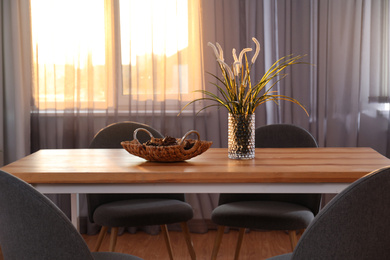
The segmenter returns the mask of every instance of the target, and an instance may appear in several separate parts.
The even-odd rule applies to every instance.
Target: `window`
[[[31,0],[32,30],[34,73],[34,105],[40,110],[93,109],[108,109],[114,107],[128,109],[139,101],[155,105],[164,101],[167,105],[179,101],[187,102],[195,98],[193,91],[202,87],[199,20],[198,11],[199,5],[194,1],[172,0],[122,0],[118,2],[107,0],[71,0],[65,1]]]

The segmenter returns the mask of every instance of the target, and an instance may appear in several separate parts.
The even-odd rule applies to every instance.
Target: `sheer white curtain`
[[[390,12],[388,0],[385,1],[366,1],[342,2],[336,1],[320,2],[316,7],[320,11],[327,14],[319,23],[318,46],[317,56],[318,62],[317,79],[315,87],[318,94],[317,103],[316,135],[321,145],[326,146],[368,146],[373,148],[385,155],[389,155],[389,151],[386,145],[389,139],[388,117],[381,104],[369,101],[383,95],[378,90],[389,89],[390,83],[388,79],[389,69],[389,16]]]
[[[385,155],[390,156],[389,107],[378,102],[369,102],[369,97],[374,101],[379,98],[389,103],[388,95],[390,86],[389,81],[389,1],[338,1],[334,0],[320,1],[316,0],[282,1],[217,0],[211,1],[203,0],[204,47],[210,41],[222,44],[227,62],[232,63],[233,59],[230,55],[232,48],[240,50],[246,47],[254,47],[251,38],[256,37],[260,42],[262,49],[255,65],[253,79],[259,80],[269,66],[280,57],[291,54],[307,54],[306,61],[314,65],[300,65],[291,69],[287,78],[276,86],[280,93],[292,96],[305,105],[309,112],[308,118],[298,106],[283,101],[278,106],[273,103],[268,103],[256,110],[256,127],[273,123],[291,123],[304,127],[313,134],[321,146],[370,146]],[[209,111],[212,121],[207,121],[214,131],[208,134],[219,146],[226,146],[227,118],[226,111]],[[211,49],[204,48],[205,71],[218,73],[218,69]],[[206,84],[206,89],[214,91],[212,84]],[[214,80],[206,75],[206,83]]]
[[[86,148],[96,133],[106,125],[120,121],[136,121],[150,125],[165,135],[180,137],[192,129],[196,129],[204,139],[208,139],[204,115],[195,116],[196,106],[189,107],[178,116],[182,108],[198,95],[194,90],[203,88],[203,81],[200,2],[196,0],[189,1],[175,0],[150,0],[146,1],[128,0],[80,0],[68,1],[31,0],[32,25],[33,73],[34,82],[33,95],[34,105],[31,114],[32,134],[32,151],[47,148]],[[64,208],[68,203],[67,199],[57,196],[53,199]],[[81,200],[82,214],[86,215],[85,200]],[[192,195],[188,195],[189,200],[197,200]]]
[[[252,37],[256,37],[260,42],[261,50],[251,74],[252,81],[259,81],[267,69],[278,59],[289,54],[308,54],[304,61],[313,63],[312,59],[316,55],[312,37],[316,37],[312,31],[318,23],[312,20],[315,15],[310,6],[310,1],[257,1],[231,0],[225,1],[215,0],[213,1],[203,1],[203,21],[204,27],[203,31],[204,45],[207,46],[207,42],[220,43],[224,50],[225,58],[228,63],[233,63],[232,49],[241,50],[247,47],[255,48]],[[256,112],[256,127],[273,123],[294,123],[309,129],[311,124],[315,119],[312,110],[316,108],[311,104],[315,94],[312,89],[312,82],[317,68],[309,65],[299,65],[287,71],[290,75],[276,86],[277,90],[298,100],[308,109],[310,116],[309,118],[300,107],[287,102],[280,102],[279,106],[271,102],[259,107]],[[217,140],[219,146],[227,147],[227,112],[222,110],[210,111],[209,117],[214,119],[208,124],[214,124],[217,130],[208,134],[214,138],[213,141]],[[204,56],[205,71],[219,74],[218,68],[211,49],[204,46]],[[207,83],[215,79],[206,75],[206,88],[211,91],[215,91],[212,85]]]
[[[182,107],[197,96],[192,91],[203,87],[200,35],[199,2],[170,0],[128,1],[111,0],[89,1],[54,1],[32,0],[32,15],[34,66],[34,81],[32,121],[33,150],[45,148],[58,148],[87,147],[97,131],[110,123],[126,120],[130,120],[148,124],[167,135],[182,136],[187,130],[196,129],[206,138],[205,126],[202,118],[194,116],[195,109],[187,109],[181,116],[177,116]]]
[[[306,61],[312,64],[295,66],[286,78],[277,86],[279,91],[295,98],[305,105],[309,112],[308,118],[298,106],[282,101],[278,106],[272,103],[259,107],[256,113],[256,126],[273,123],[292,123],[297,124],[311,131],[321,146],[371,146],[385,154],[387,149],[381,139],[387,140],[387,118],[381,117],[381,106],[374,102],[370,102],[381,96],[381,100],[388,98],[389,78],[389,1],[337,1],[333,0],[323,1],[313,0],[291,1],[257,1],[235,0],[225,1],[203,1],[204,27],[204,46],[208,41],[220,43],[225,51],[225,57],[232,62],[233,58],[229,56],[232,48],[241,49],[245,47],[254,47],[250,37],[254,36],[259,40],[262,48],[252,78],[258,80],[274,60],[289,54],[307,54]],[[226,146],[225,130],[227,123],[225,111],[210,111],[216,116],[220,126],[219,131],[222,135],[220,139],[220,146]],[[205,71],[218,73],[212,50],[205,47]],[[213,91],[212,84],[206,84],[206,88]],[[206,30],[211,24],[216,25],[211,29]],[[208,134],[217,139],[213,133]],[[207,78],[206,83],[213,79]]]
[[[30,153],[30,117],[31,83],[31,47],[30,43],[29,0],[18,0],[14,1],[8,0],[0,0],[0,127],[0,161],[1,165],[12,162]]]

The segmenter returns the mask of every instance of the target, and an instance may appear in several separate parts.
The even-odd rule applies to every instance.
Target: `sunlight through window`
[[[199,26],[198,7],[194,3],[183,0],[122,0],[118,2],[109,0],[71,0],[63,1],[41,0],[31,0],[31,9],[34,71],[35,78],[33,95],[36,107],[40,110],[61,110],[77,108],[86,109],[106,109],[117,105],[127,110],[129,101],[158,103],[167,101],[190,100],[194,99],[193,88],[199,89],[201,53],[199,44],[200,31],[195,25]],[[195,19],[192,23],[189,19]]]
[[[142,1],[136,0],[120,0],[120,7],[121,29],[121,46],[130,46],[130,48],[122,48],[122,63],[127,65],[131,64],[136,65],[136,57],[153,53],[157,55],[162,55],[171,56],[182,50],[188,46],[188,12],[187,1],[183,1],[169,0],[165,1],[157,0],[146,0]]]
[[[31,0],[33,41],[39,52],[39,62],[43,64],[54,64],[58,65],[73,64],[78,57],[89,54],[92,55],[92,61],[93,65],[104,65],[105,61],[105,46],[104,15],[104,0],[85,0],[81,1],[77,0],[58,1],[46,0]],[[79,59],[81,68],[86,65],[84,59]]]
[[[170,95],[178,95],[178,88],[183,93],[189,93],[188,82],[188,68],[185,61],[177,65],[181,58],[177,55],[188,47],[188,6],[187,1],[177,0],[147,0],[143,1],[133,0],[121,0],[120,4],[122,60],[123,90],[123,95],[137,95],[139,99],[145,100],[150,99],[154,96],[160,97],[164,93]]]

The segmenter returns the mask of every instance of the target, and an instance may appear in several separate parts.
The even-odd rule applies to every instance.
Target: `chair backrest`
[[[306,130],[297,126],[289,124],[274,124],[260,127],[255,129],[255,144],[256,148],[288,148],[311,147],[319,147],[314,137]],[[254,201],[258,200],[290,202],[305,206],[311,210],[313,214],[317,214],[320,208],[321,194],[220,194],[219,205],[231,202],[242,201]]]
[[[147,125],[136,122],[128,121],[114,123],[103,128],[95,135],[89,147],[90,148],[122,148],[121,143],[123,141],[129,141],[133,140],[133,132],[138,128],[144,128],[148,130],[156,138],[163,138],[164,136],[159,132],[155,129]],[[142,143],[143,143],[151,139],[148,134],[140,130],[137,135],[137,139]]]
[[[356,181],[340,193],[327,204],[314,219],[304,233],[299,241],[293,254],[293,259],[389,259],[390,251],[390,194],[389,190],[390,186],[390,167],[375,171]]]
[[[4,259],[65,259],[93,259],[93,258],[85,242],[66,216],[46,197],[40,193],[27,183],[3,171],[0,171],[0,221],[1,225],[0,232],[0,243]]]
[[[255,147],[260,148],[288,148],[311,147],[318,147],[317,141],[315,139],[307,130],[298,126],[289,124],[273,124],[257,128],[255,131]]]
[[[90,145],[90,148],[123,148],[120,143],[123,141],[129,141],[133,140],[133,132],[138,128],[145,128],[156,138],[163,138],[164,136],[155,129],[148,125],[130,121],[126,121],[122,122],[114,123],[103,128],[96,134]],[[89,219],[93,224],[93,214],[97,207],[100,205],[114,201],[122,200],[135,199],[160,198],[167,199],[175,199],[183,201],[185,200],[184,194],[87,194],[88,208],[88,215]],[[140,130],[137,135],[137,139],[142,143],[146,142],[151,139],[148,134]]]

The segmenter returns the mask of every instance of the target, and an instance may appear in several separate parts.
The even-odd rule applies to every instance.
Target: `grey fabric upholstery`
[[[93,259],[96,260],[143,260],[140,258],[132,256],[132,258],[127,258],[130,256],[122,253],[110,252],[92,252]],[[74,259],[70,259],[68,260],[72,260]]]
[[[289,124],[273,124],[257,128],[255,131],[255,146],[258,148],[286,148],[309,147],[319,147],[315,139],[308,131],[301,127]]]
[[[187,221],[193,217],[193,211],[191,206],[185,202],[184,194],[87,194],[88,208],[88,215],[91,222],[110,227],[132,226],[153,225],[168,224]],[[138,128],[144,128],[151,132],[155,138],[160,138],[164,137],[160,132],[147,125],[135,122],[127,121],[109,125],[98,132],[91,143],[90,148],[119,148],[123,149],[119,142],[133,139],[133,132]],[[142,144],[151,138],[144,132],[140,131],[137,136],[138,139]],[[167,222],[161,223],[162,218]],[[125,215],[128,216],[126,221]],[[166,211],[170,208],[170,212]]]
[[[141,123],[128,121],[114,123],[105,127],[98,132],[93,139],[89,147],[90,148],[122,148],[121,143],[123,141],[128,141],[133,140],[133,132],[138,128],[144,128],[151,132],[152,135],[156,138],[163,138],[164,136],[156,130],[149,126]],[[140,130],[137,135],[137,139],[142,143],[147,142],[150,138],[148,134]]]
[[[250,228],[256,228],[268,230],[293,230],[304,229],[313,219],[320,209],[321,194],[220,194],[219,205],[212,213],[212,218],[213,222],[219,225],[226,226]],[[280,148],[284,147],[288,148],[297,147],[318,147],[317,143],[313,136],[306,130],[295,125],[281,124],[276,124],[260,127],[255,130],[255,139],[256,147],[261,148]]]
[[[115,256],[110,253],[91,254],[85,242],[66,216],[48,199],[36,190],[30,185],[19,179],[3,171],[0,171],[0,221],[1,225],[0,232],[0,243],[4,259],[33,260],[55,259],[60,260],[115,259],[124,259],[139,260],[140,258],[124,254],[116,254]]]
[[[288,257],[281,258],[275,257],[270,259],[340,259],[347,260],[374,259],[378,260],[385,259],[390,259],[390,194],[389,190],[390,184],[390,168],[383,168],[361,178],[353,183],[334,198],[321,210],[306,230],[299,241],[293,254]]]
[[[97,208],[94,213],[94,221],[104,226],[115,227],[125,227],[138,226],[171,224],[186,221],[191,219],[194,214],[190,205],[179,200],[169,199],[161,199],[155,198],[153,199],[136,199],[116,201],[104,204]]]
[[[184,202],[185,198],[184,194],[87,194],[88,208],[88,217],[93,224],[95,221],[96,215],[100,215],[102,213],[97,213],[94,218],[95,210],[99,207],[108,208],[104,205],[120,201],[125,201],[134,200],[140,202],[143,200],[161,200],[175,202],[179,201]],[[121,226],[115,223],[111,223],[110,227],[116,226],[120,227]],[[190,205],[186,203],[182,203],[183,205],[188,206]],[[98,218],[106,218],[103,216],[98,216]],[[113,221],[114,221],[115,217],[112,217]],[[170,222],[166,224],[172,223],[176,223],[174,222]],[[98,222],[95,223],[103,225]],[[188,212],[184,213],[188,215]],[[133,224],[128,226],[134,226]],[[138,221],[143,221],[142,219]],[[156,223],[152,225],[157,225]],[[192,217],[188,218],[191,219]]]
[[[297,230],[306,228],[314,217],[313,213],[305,207],[297,204],[273,201],[242,201],[238,202],[235,202],[224,204],[216,208],[213,214],[213,220],[217,223],[223,223],[224,226],[254,228],[258,228],[270,230]]]

